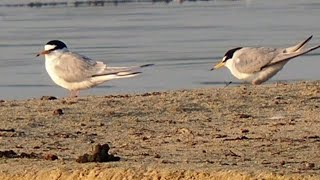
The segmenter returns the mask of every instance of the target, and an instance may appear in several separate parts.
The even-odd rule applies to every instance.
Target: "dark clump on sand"
[[[120,159],[121,158],[108,153],[109,149],[110,149],[108,144],[102,144],[104,145],[97,144],[96,146],[95,144],[92,154],[87,154],[87,153],[81,156],[80,155],[76,161],[76,162],[80,163],[95,162],[102,162],[119,161]]]
[[[7,150],[3,151],[0,151],[0,158],[19,158],[36,159],[52,160],[56,160],[59,158],[56,155],[52,154],[46,154],[44,155],[37,153],[32,152],[30,153],[21,152],[20,154],[12,150]]]
[[[53,96],[43,96],[39,99],[44,100],[57,100],[57,98]]]

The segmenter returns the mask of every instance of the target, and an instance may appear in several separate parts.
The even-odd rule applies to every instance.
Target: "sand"
[[[7,157],[0,158],[0,179],[255,179],[303,179],[320,179],[320,107],[320,81],[308,82],[268,84],[259,86],[243,85],[235,87],[213,88],[160,92],[132,95],[98,96],[80,97],[75,99],[67,98],[61,98],[54,100],[36,99],[13,101],[0,101],[0,151],[12,150],[18,154],[23,153],[40,155],[40,157],[11,158]],[[120,157],[120,161],[97,163],[79,163],[75,160],[81,155],[91,152],[93,147],[97,144],[109,144],[111,154]],[[57,155],[58,160],[43,159],[41,156]]]

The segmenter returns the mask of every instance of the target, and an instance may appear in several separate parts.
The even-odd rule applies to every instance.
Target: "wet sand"
[[[34,99],[22,101],[0,101],[1,124],[0,129],[0,151],[12,150],[17,153],[33,153],[45,156],[50,155],[56,155],[58,160],[46,160],[42,158],[12,158],[4,157],[0,158],[0,179],[124,179],[215,179],[248,179],[252,178],[287,179],[320,179],[320,158],[319,154],[320,142],[320,81],[288,84],[268,84],[259,86],[243,85],[236,87],[214,88],[160,92],[132,95],[120,95],[100,97],[81,97],[76,99],[64,98],[53,100]],[[120,157],[120,161],[100,163],[77,163],[76,159],[80,156],[91,151],[93,146],[99,144],[109,144],[111,154]]]

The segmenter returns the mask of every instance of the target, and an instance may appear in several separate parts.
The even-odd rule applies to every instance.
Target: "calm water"
[[[226,81],[236,81],[226,68],[218,71],[209,71],[212,65],[222,57],[227,49],[239,46],[255,46],[259,45],[281,47],[290,45],[302,40],[312,34],[314,38],[311,42],[312,46],[320,42],[320,4],[318,0],[284,0],[280,2],[276,0],[244,1],[217,1],[204,2],[189,2],[181,4],[176,3],[164,4],[160,3],[154,4],[120,4],[119,6],[91,7],[74,8],[70,7],[40,8],[0,8],[0,99],[24,99],[49,95],[62,97],[67,95],[67,91],[55,85],[46,73],[43,58],[36,58],[35,54],[41,50],[46,42],[52,39],[59,39],[64,41],[70,49],[114,66],[135,65],[154,62],[156,66],[144,70],[142,75],[134,78],[111,81],[93,89],[82,91],[81,95],[93,94],[98,95],[141,92],[206,87],[223,86]],[[305,56],[296,59],[287,64],[283,70],[271,80],[316,80],[320,78],[320,49]]]

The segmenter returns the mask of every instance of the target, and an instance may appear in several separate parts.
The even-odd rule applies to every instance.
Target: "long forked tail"
[[[312,51],[316,49],[320,48],[320,45],[318,45],[313,47],[312,47],[308,49],[299,50],[298,52],[293,53],[289,59],[290,59],[303,55]]]
[[[267,65],[269,66],[273,64],[279,63],[285,61],[289,60],[294,58],[308,53],[316,49],[320,48],[320,45],[318,45],[307,49],[303,49],[295,52],[289,53],[284,53],[278,56],[269,64]]]
[[[299,51],[303,49],[307,42],[309,42],[312,38],[313,36],[311,35],[310,37],[303,41],[298,43],[298,44],[295,45],[290,47],[286,48],[286,52],[290,53]]]

